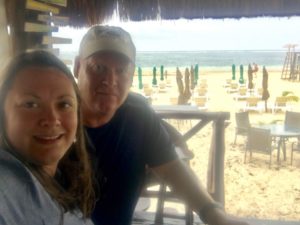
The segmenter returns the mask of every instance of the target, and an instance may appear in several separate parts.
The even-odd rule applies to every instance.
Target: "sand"
[[[233,143],[235,132],[235,124],[234,113],[240,110],[242,106],[242,101],[235,101],[232,94],[227,93],[223,86],[226,79],[231,78],[231,73],[230,68],[220,70],[208,68],[202,68],[200,74],[200,79],[207,79],[209,100],[208,111],[228,111],[231,115],[229,127],[226,128],[225,139],[225,206],[227,212],[233,215],[271,219],[290,220],[300,220],[300,154],[294,154],[294,159],[292,167],[290,164],[290,156],[291,140],[287,144],[287,161],[282,161],[279,167],[276,162],[276,151],[273,152],[273,162],[271,168],[268,168],[269,156],[264,154],[254,153],[253,158],[251,162],[244,163],[245,138],[239,135],[235,146]],[[206,174],[208,154],[211,138],[211,126],[209,125],[204,128],[190,140],[188,142],[189,147],[195,156],[190,166],[204,185],[206,182]],[[293,91],[295,95],[300,97],[300,83],[280,79],[281,75],[281,68],[267,68],[269,75],[269,87],[270,97],[268,101],[269,107],[273,104],[275,97],[280,96],[283,91]],[[153,96],[153,104],[170,104],[170,96],[177,96],[177,88],[175,74],[175,68],[167,68],[168,72],[167,80],[172,86],[167,89],[166,93],[159,93],[157,87]],[[250,119],[251,123],[268,123],[278,119],[280,124],[284,119],[284,112],[277,112],[273,115],[270,111],[267,113],[250,112]],[[192,121],[170,121],[181,131],[183,131],[192,125]],[[151,83],[152,78],[151,69],[143,69],[143,83]],[[254,76],[254,82],[256,87],[261,87],[262,79],[262,72],[261,67],[256,76]],[[137,76],[135,74],[132,90],[138,92],[142,92],[138,88]],[[300,112],[300,102],[294,102],[291,110]],[[159,71],[157,77],[158,83],[167,82],[159,80]],[[243,75],[247,80],[247,70]],[[182,74],[185,68],[181,68]]]

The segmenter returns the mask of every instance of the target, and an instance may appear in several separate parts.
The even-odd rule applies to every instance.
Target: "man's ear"
[[[75,78],[79,79],[78,78],[80,66],[80,58],[81,57],[77,56],[75,58],[73,71]]]

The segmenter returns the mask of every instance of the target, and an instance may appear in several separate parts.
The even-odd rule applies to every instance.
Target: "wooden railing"
[[[213,124],[213,130],[212,139],[209,156],[208,172],[207,176],[207,189],[214,199],[224,205],[225,204],[224,191],[224,164],[225,142],[224,138],[225,134],[226,120],[229,120],[230,116],[230,112],[205,112],[201,111],[196,107],[191,106],[175,105],[170,106],[152,106],[156,112],[162,119],[196,120],[200,121],[185,133],[183,135],[184,140],[186,141],[192,137],[210,122],[214,123]]]

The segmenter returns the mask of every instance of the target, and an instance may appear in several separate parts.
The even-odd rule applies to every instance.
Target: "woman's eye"
[[[23,103],[23,106],[27,108],[37,108],[38,106],[39,105],[35,102],[29,102],[31,101]]]
[[[59,105],[59,107],[65,109],[73,107],[73,103],[71,102],[60,102]]]

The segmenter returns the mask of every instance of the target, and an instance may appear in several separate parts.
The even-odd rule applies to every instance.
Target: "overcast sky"
[[[209,50],[286,50],[282,47],[286,44],[291,43],[300,45],[300,34],[299,30],[300,24],[300,17],[292,17],[290,18],[257,18],[249,19],[243,18],[239,20],[231,19],[216,20],[210,19],[185,20],[183,19],[172,21],[157,21],[135,22],[120,22],[116,20],[108,22],[107,24],[121,26],[131,34],[138,51],[186,51]],[[57,36],[73,37],[73,44],[72,49],[78,49],[79,43],[83,34],[85,33],[86,29],[79,30],[68,28],[60,28]],[[69,44],[61,48],[70,48]]]

